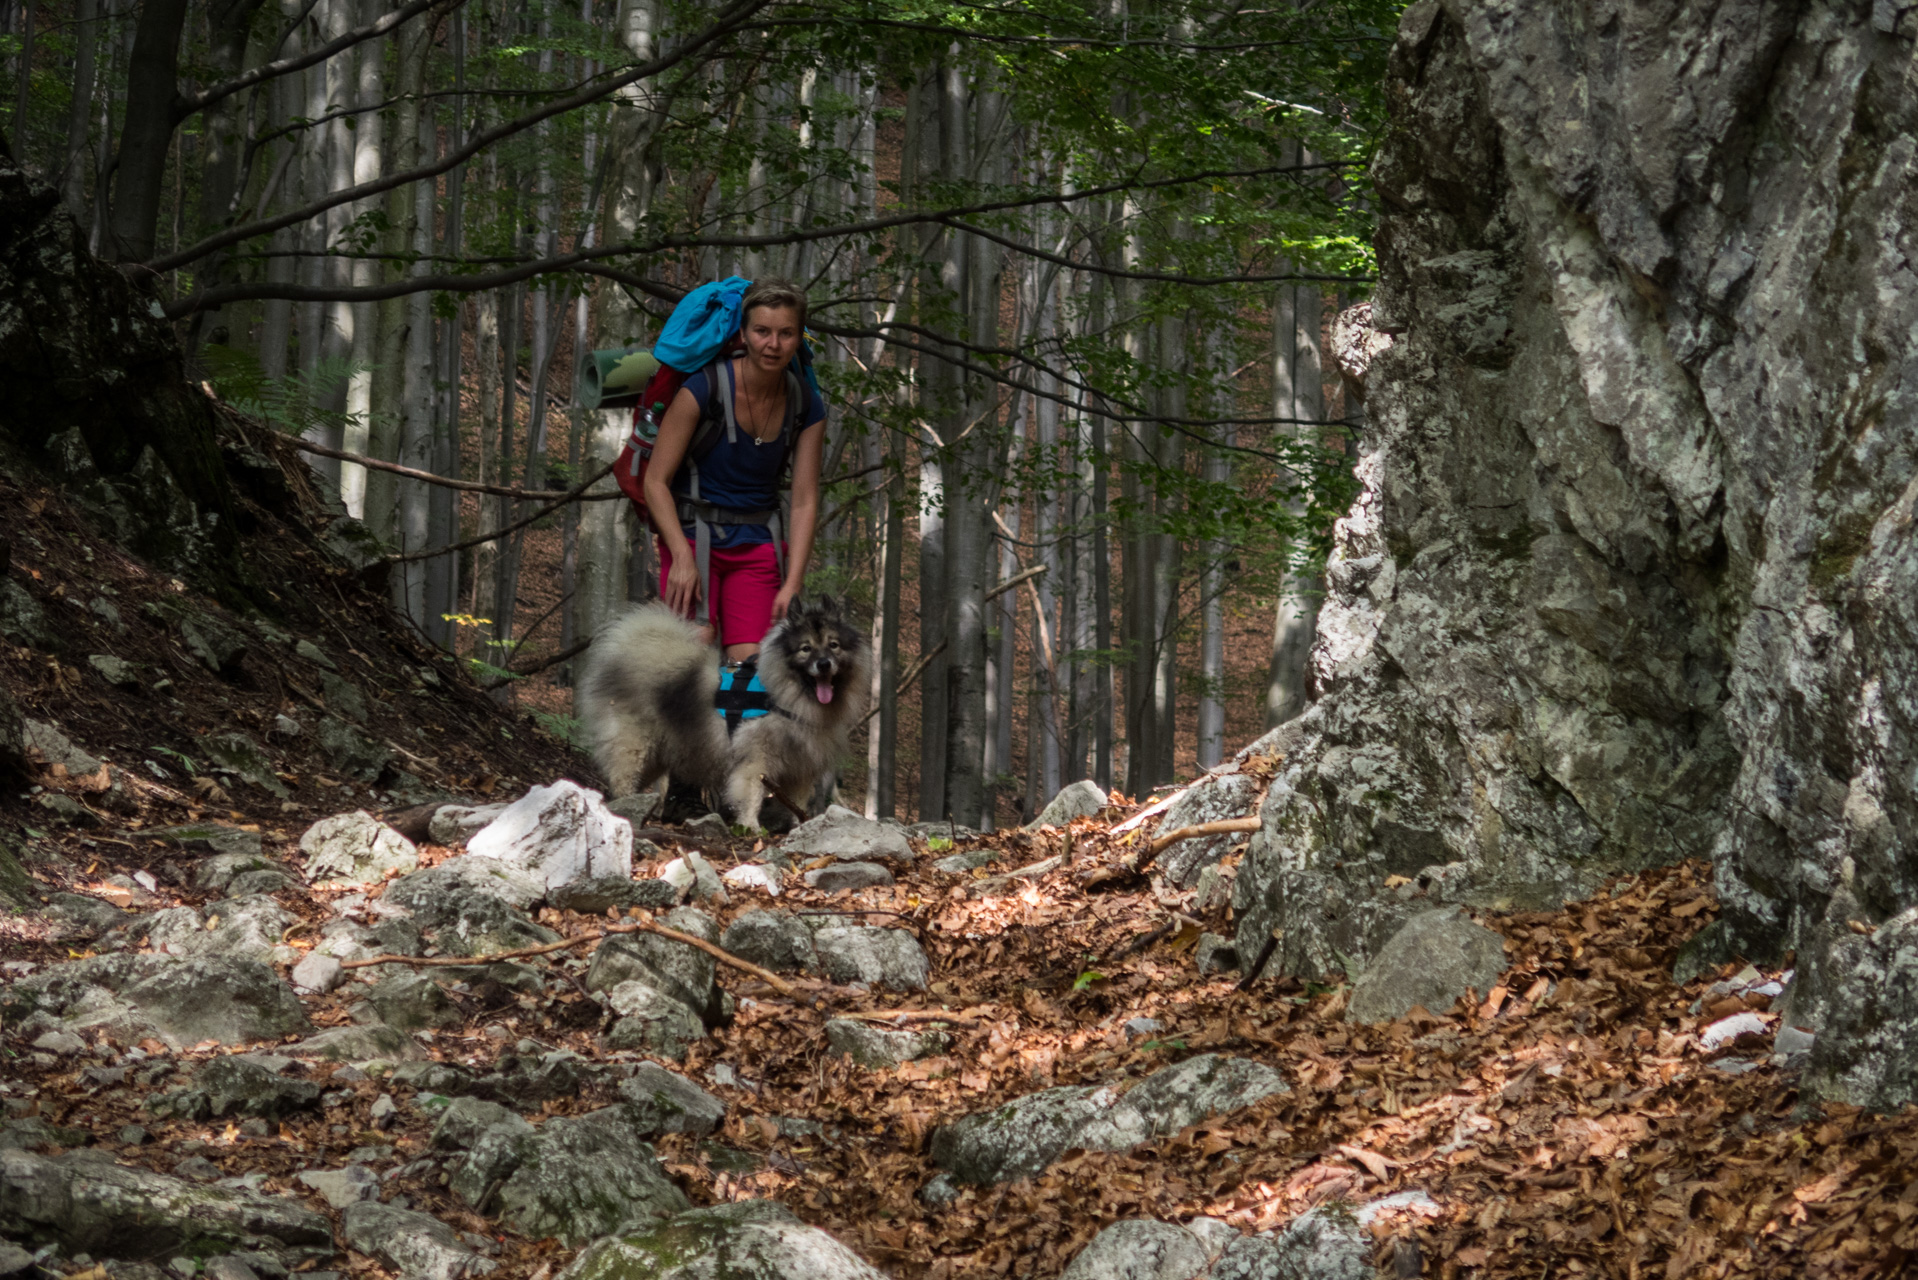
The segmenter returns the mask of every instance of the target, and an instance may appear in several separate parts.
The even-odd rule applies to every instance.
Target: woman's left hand
[[[789,607],[793,599],[798,595],[799,587],[792,585],[783,585],[776,595],[771,610],[771,621],[775,623],[782,621],[786,618]]]

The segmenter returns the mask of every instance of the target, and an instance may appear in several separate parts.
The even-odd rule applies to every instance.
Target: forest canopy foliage
[[[326,447],[526,491],[586,478],[616,452],[624,417],[579,405],[571,371],[588,348],[644,344],[687,287],[728,273],[789,275],[807,285],[831,416],[824,542],[813,580],[871,603],[886,685],[869,755],[869,806],[891,813],[894,776],[918,777],[920,812],[991,821],[998,801],[1028,812],[1063,779],[1089,775],[1138,793],[1224,750],[1229,695],[1223,649],[1227,613],[1310,596],[1333,521],[1348,502],[1355,406],[1327,400],[1320,342],[1329,308],[1363,297],[1372,270],[1366,162],[1382,116],[1380,86],[1395,0],[1294,4],[1024,2],[568,0],[13,0],[7,11],[8,143],[33,172],[58,187],[97,251],[153,285],[203,372],[253,412]],[[440,643],[458,645],[486,618],[495,663],[524,643],[526,531],[427,557],[531,512],[509,496],[475,500],[349,463],[321,460],[350,510],[399,554],[394,602]],[[563,649],[645,588],[649,552],[620,503],[567,508],[558,559]],[[918,717],[899,712],[917,663]]]

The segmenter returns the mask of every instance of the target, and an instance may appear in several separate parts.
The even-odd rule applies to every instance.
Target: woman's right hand
[[[674,557],[667,576],[666,602],[675,613],[682,617],[691,618],[694,613],[694,608],[701,596],[701,585],[697,567],[690,556]]]

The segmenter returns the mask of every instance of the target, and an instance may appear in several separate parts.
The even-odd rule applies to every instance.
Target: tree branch
[[[525,517],[500,528],[457,543],[412,552],[391,554],[384,558],[391,563],[401,563],[430,559],[494,541],[508,534],[533,523],[568,503],[578,500],[587,488],[612,473],[613,464],[609,463],[602,469],[556,500]]]
[[[347,32],[323,45],[300,54],[260,65],[228,81],[194,93],[177,95],[172,110],[174,125],[178,125],[195,113],[233,94],[273,78],[306,68],[367,40],[384,35],[435,5],[446,4],[450,9],[460,7],[466,0],[412,0],[408,4],[363,27]]]
[[[471,291],[494,287],[538,275],[578,268],[581,264],[610,257],[646,256],[680,248],[770,248],[841,237],[865,235],[912,225],[949,223],[951,219],[1046,206],[1061,206],[1123,192],[1160,189],[1216,181],[1360,167],[1360,161],[1337,161],[1198,172],[1164,179],[1131,179],[1070,192],[1053,192],[925,212],[901,212],[854,223],[797,229],[770,235],[666,235],[649,242],[602,246],[529,262],[509,270],[482,276],[419,277],[405,282],[399,292],[382,292],[380,288],[326,291],[292,285],[236,284],[175,300],[167,309],[172,318],[229,302],[269,297],[301,301],[377,300],[419,290]],[[616,78],[605,89],[585,91],[476,136],[473,141],[432,164],[332,194],[295,211],[222,232],[147,265],[155,272],[172,270],[227,245],[307,220],[331,207],[444,172],[488,145],[553,115],[587,105],[624,84],[665,69],[671,64],[662,59]],[[736,4],[758,6],[771,0],[736,0]]]
[[[367,468],[384,471],[436,486],[464,491],[482,493],[530,501],[567,501],[572,491],[524,490],[450,478],[318,444],[296,437],[288,442],[297,450],[353,463]],[[626,497],[622,491],[580,495],[577,500],[586,501],[608,500]]]
[[[735,0],[712,25],[673,52],[609,76],[601,86],[585,89],[473,136],[466,144],[453,148],[434,162],[331,193],[299,209],[213,234],[186,248],[147,263],[148,270],[160,274],[191,263],[229,245],[303,222],[338,205],[351,203],[449,171],[495,143],[527,130],[543,121],[593,103],[627,85],[671,69],[739,28],[773,0]]]

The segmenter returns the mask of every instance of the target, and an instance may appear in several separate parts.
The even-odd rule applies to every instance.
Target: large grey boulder
[[[622,1107],[609,1107],[580,1116],[552,1118],[540,1126],[521,1163],[499,1190],[500,1216],[510,1228],[531,1239],[553,1237],[574,1248],[599,1237],[640,1227],[691,1208],[688,1199],[668,1177],[649,1146],[639,1138]]]
[[[1107,805],[1107,794],[1093,780],[1085,779],[1066,785],[1051,799],[1032,823],[1028,824],[1029,830],[1045,826],[1065,826],[1075,819],[1095,816]]]
[[[961,1183],[987,1184],[1034,1176],[1071,1148],[1120,1152],[1289,1090],[1278,1071],[1258,1063],[1207,1054],[1167,1067],[1123,1094],[1113,1087],[1066,1086],[1027,1095],[992,1111],[975,1114],[935,1130],[931,1144],[931,1161]]]
[[[835,803],[823,813],[796,827],[781,840],[780,847],[787,855],[797,858],[828,857],[846,861],[867,861],[875,859],[909,860],[912,856],[911,844],[899,829],[869,819]]]
[[[483,1257],[462,1241],[455,1229],[426,1213],[368,1201],[350,1205],[341,1216],[341,1243],[376,1259],[396,1271],[404,1280],[461,1280],[493,1271],[497,1264]]]
[[[170,1256],[177,1252],[224,1252],[234,1249],[256,1250],[293,1259],[331,1253],[332,1235],[327,1219],[290,1200],[218,1186],[197,1185],[143,1169],[122,1166],[87,1151],[49,1158],[18,1149],[0,1149],[0,1231],[11,1236],[54,1239],[70,1254],[85,1252],[108,1257]]]
[[[822,968],[833,981],[844,983],[858,982],[897,989],[925,989],[929,978],[929,961],[915,938],[904,930],[857,926],[823,928],[814,933],[813,944]]]
[[[803,1224],[787,1207],[774,1201],[748,1200],[688,1211],[671,1218],[646,1231],[619,1235],[596,1242],[584,1250],[555,1280],[736,1280],[885,1280],[884,1276],[824,1231]]]
[[[609,993],[608,1002],[618,1019],[606,1034],[606,1047],[615,1050],[641,1050],[676,1059],[683,1059],[692,1043],[706,1036],[707,1025],[699,1013],[680,1000],[641,980],[629,980],[616,984]]]
[[[788,912],[757,910],[742,914],[727,927],[719,943],[723,949],[740,958],[775,972],[814,971],[819,967],[812,932],[800,918]]]
[[[419,868],[418,848],[403,835],[386,826],[364,810],[330,816],[310,826],[300,839],[299,847],[305,858],[305,873],[309,881],[334,883],[356,887],[382,883],[392,874],[405,875]]]
[[[633,840],[631,823],[607,810],[599,793],[562,779],[550,786],[536,786],[465,842],[469,856],[497,859],[538,876],[548,889],[588,878],[610,876],[628,879],[632,874]]]
[[[1205,1273],[1210,1259],[1205,1245],[1189,1231],[1176,1225],[1149,1219],[1121,1221],[1105,1228],[1075,1256],[1061,1275],[1061,1280],[1193,1280]]]
[[[1471,921],[1460,907],[1425,911],[1408,919],[1361,972],[1353,986],[1347,1016],[1352,1022],[1369,1023],[1396,1020],[1418,1005],[1442,1016],[1468,988],[1484,997],[1507,967],[1503,937]]]
[[[628,1120],[637,1134],[648,1137],[666,1133],[687,1133],[702,1137],[709,1134],[723,1122],[727,1105],[684,1077],[653,1063],[640,1063],[630,1077],[620,1083],[618,1092],[624,1103]]]

